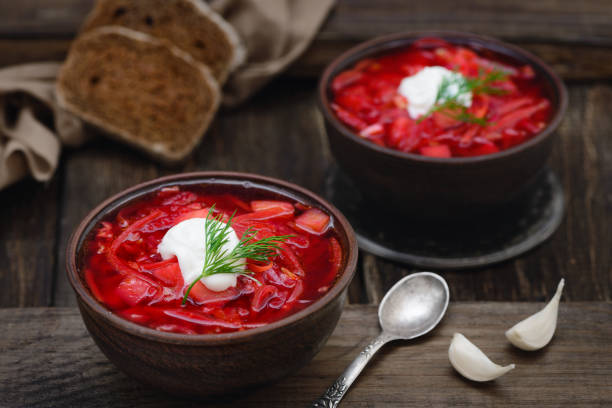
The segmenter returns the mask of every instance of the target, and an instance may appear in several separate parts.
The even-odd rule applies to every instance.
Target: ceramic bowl
[[[242,391],[254,386],[276,380],[294,372],[311,360],[324,344],[336,325],[345,303],[347,288],[356,270],[357,247],[353,230],[341,213],[331,205],[313,193],[296,185],[266,177],[242,173],[212,172],[200,172],[169,176],[143,183],[123,191],[105,201],[87,215],[74,232],[67,247],[66,267],[69,280],[75,292],[82,317],[89,332],[104,354],[120,369],[130,376],[165,391],[183,396],[200,397]],[[265,326],[244,331],[219,334],[194,335],[163,332],[139,325],[119,317],[96,300],[85,282],[82,269],[83,245],[97,223],[126,204],[162,187],[174,185],[199,185],[218,192],[249,191],[270,198],[286,198],[324,209],[331,216],[343,250],[344,257],[338,280],[325,295],[301,311]]]
[[[379,202],[384,201],[384,208],[391,206],[406,214],[446,216],[490,208],[507,203],[531,189],[543,171],[554,142],[554,132],[560,124],[567,105],[567,92],[560,78],[539,58],[520,48],[489,37],[459,32],[415,32],[395,34],[374,39],[350,49],[335,59],[325,70],[319,82],[318,93],[319,105],[324,117],[331,150],[337,162],[366,196]],[[331,108],[331,83],[336,75],[363,59],[373,57],[409,46],[414,41],[426,37],[439,37],[453,44],[464,45],[482,52],[490,52],[533,67],[552,103],[552,117],[547,127],[530,140],[504,151],[482,156],[458,158],[436,158],[398,151],[390,148],[379,146],[360,137],[338,120]]]

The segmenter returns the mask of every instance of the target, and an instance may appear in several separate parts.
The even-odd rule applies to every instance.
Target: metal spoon
[[[380,324],[382,331],[355,359],[345,370],[341,376],[327,390],[320,398],[313,402],[312,407],[336,407],[351,385],[377,351],[389,341],[401,339],[408,340],[424,335],[433,329],[439,322],[445,314],[449,300],[449,289],[444,279],[438,275],[430,272],[420,272],[405,277],[396,283],[387,293],[380,304],[378,312]]]

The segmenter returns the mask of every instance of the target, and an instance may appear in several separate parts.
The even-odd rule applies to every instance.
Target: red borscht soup
[[[191,334],[202,334],[240,331],[268,324],[300,310],[324,295],[334,283],[342,263],[343,253],[329,215],[321,210],[298,202],[275,199],[251,199],[237,194],[207,193],[202,190],[174,186],[164,188],[122,208],[96,226],[84,246],[83,269],[86,282],[95,297],[115,313],[128,320],[161,331]],[[164,260],[157,249],[169,229],[184,221],[212,216],[227,222],[233,214],[231,226],[239,240],[247,231],[255,232],[254,241],[274,236],[288,236],[266,263],[245,259],[246,274],[237,275],[236,285],[221,291],[211,290],[199,280],[189,289],[191,282],[185,282],[176,255]]]
[[[551,103],[538,76],[531,67],[487,51],[477,51],[464,46],[454,45],[438,38],[427,38],[416,41],[409,47],[374,58],[361,60],[351,68],[338,74],[331,83],[332,108],[339,120],[361,137],[373,143],[401,151],[441,158],[485,155],[501,151],[529,140],[545,128],[551,117]],[[435,70],[447,70],[446,79],[431,84],[432,75],[421,75],[433,66]],[[422,104],[425,92],[430,94],[429,105],[418,105],[423,110],[416,114],[415,104]],[[458,99],[459,92],[471,92],[470,96]],[[400,91],[400,86],[408,91]]]

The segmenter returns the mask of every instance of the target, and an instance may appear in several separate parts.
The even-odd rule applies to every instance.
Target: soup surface
[[[83,269],[86,282],[95,297],[114,312],[127,320],[162,331],[197,334],[238,331],[261,326],[273,322],[302,309],[325,294],[334,283],[342,262],[343,254],[330,216],[318,209],[296,202],[272,200],[248,200],[236,194],[207,194],[203,191],[183,189],[175,186],[162,189],[146,198],[129,204],[95,227],[92,238],[85,243]],[[273,236],[291,236],[281,242],[274,254],[266,263],[245,259],[245,273],[237,276],[237,285],[218,292],[211,290],[199,280],[189,289],[191,282],[184,281],[177,258],[162,259],[158,247],[167,231],[178,223],[194,218],[206,218],[210,214],[226,222],[234,214],[230,224],[240,240],[250,227],[250,233],[255,232],[254,241]]]
[[[351,68],[338,74],[331,83],[332,108],[338,119],[360,136],[376,144],[401,151],[436,157],[459,157],[483,155],[498,152],[519,144],[531,138],[545,128],[551,118],[551,104],[544,91],[541,80],[531,67],[502,57],[487,51],[479,51],[450,44],[438,38],[426,38],[417,41],[407,48],[374,58],[361,60]],[[423,81],[407,81],[405,85],[418,84],[410,93],[415,96],[412,102],[399,88],[405,78],[413,78],[427,67],[440,67],[464,80],[453,85],[450,80],[446,89],[439,83],[434,93],[436,104],[417,116],[410,114],[412,104],[420,103],[423,95]],[[471,91],[471,95],[464,99],[450,96],[454,86]]]

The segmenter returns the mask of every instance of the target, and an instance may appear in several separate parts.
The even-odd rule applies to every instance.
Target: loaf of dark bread
[[[218,108],[220,97],[218,84],[207,67],[196,61],[189,55],[165,41],[154,38],[146,34],[120,27],[102,27],[81,35],[73,42],[68,56],[59,73],[57,84],[57,98],[60,106],[105,131],[110,135],[135,146],[158,159],[167,162],[176,162],[186,157],[200,140]]]
[[[100,26],[117,25],[143,32],[155,37],[166,39],[179,48],[190,54],[195,59],[209,66],[218,83],[223,84],[229,73],[245,60],[245,49],[242,45],[235,30],[202,0],[98,0],[95,7],[86,20],[81,32],[86,32]]]

